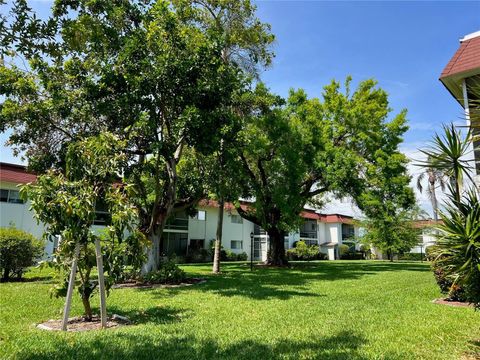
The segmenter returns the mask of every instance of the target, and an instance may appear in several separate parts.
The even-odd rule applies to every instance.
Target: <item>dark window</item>
[[[189,244],[190,249],[200,249],[204,248],[204,244],[205,240],[203,239],[191,239],[190,242],[190,246]]]
[[[7,202],[8,200],[8,193],[9,191],[5,189],[0,189],[0,201],[3,202]]]
[[[1,189],[0,192],[1,192],[0,197],[0,201],[5,202],[21,204],[25,203],[24,202],[20,197],[19,191],[15,190]]]

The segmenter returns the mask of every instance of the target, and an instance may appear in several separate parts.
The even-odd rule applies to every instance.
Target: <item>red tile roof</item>
[[[349,216],[338,214],[321,214],[317,213],[313,210],[308,209],[304,209],[300,214],[301,217],[305,219],[319,220],[326,223],[341,223],[352,224],[354,219]],[[205,207],[214,207],[218,208],[218,202],[214,200],[206,199],[202,199],[198,205]],[[234,210],[235,206],[231,203],[224,203],[224,209],[228,211]],[[245,202],[241,202],[241,207],[244,211],[248,209],[248,202],[243,201]]]
[[[19,165],[0,162],[0,181],[6,182],[10,182],[18,184],[23,184],[35,181],[37,176],[31,172],[27,171],[25,166]]]
[[[441,73],[440,79],[455,75],[472,70],[479,68],[480,70],[480,36],[478,36],[462,41],[459,48]]]
[[[442,220],[438,220],[436,221],[432,219],[429,219],[425,220],[418,220],[414,221],[413,226],[415,228],[424,228],[431,227],[433,226],[442,224],[443,222]]]

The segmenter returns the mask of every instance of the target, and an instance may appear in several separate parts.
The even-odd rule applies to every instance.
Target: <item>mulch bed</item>
[[[134,281],[130,281],[114,285],[113,288],[140,288],[144,289],[155,288],[174,288],[190,286],[197,284],[201,284],[206,282],[206,280],[202,278],[186,278],[182,283],[176,284],[157,284],[143,283]]]
[[[67,327],[67,331],[72,332],[76,332],[94,330],[101,330],[101,321],[99,315],[94,315],[91,321],[87,321],[84,317],[77,317],[69,318]],[[127,325],[131,322],[125,317],[117,315],[113,315],[113,316],[107,319],[107,329],[109,329]],[[62,320],[49,320],[37,325],[38,329],[50,331],[61,331]]]
[[[469,307],[473,308],[474,306],[473,304],[464,302],[457,301],[453,301],[446,299],[436,299],[432,301],[433,303],[438,304],[456,307]]]

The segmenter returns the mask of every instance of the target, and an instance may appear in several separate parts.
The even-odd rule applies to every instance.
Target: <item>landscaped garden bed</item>
[[[100,316],[94,315],[91,320],[87,320],[82,316],[71,318],[69,318],[68,323],[67,331],[74,332],[94,330],[98,330],[102,329],[101,325],[101,321]],[[62,327],[62,320],[49,320],[39,324],[37,326],[38,329],[51,331],[61,331]],[[127,325],[131,323],[127,318],[116,315],[111,316],[113,317],[108,318],[107,323],[107,329],[116,328],[122,326]]]

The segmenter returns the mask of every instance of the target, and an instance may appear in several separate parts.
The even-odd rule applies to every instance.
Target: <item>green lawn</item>
[[[113,291],[108,299],[108,312],[129,316],[137,325],[113,330],[78,333],[47,332],[36,329],[34,324],[51,318],[60,318],[63,299],[50,299],[48,292],[52,280],[36,276],[36,281],[0,284],[0,358],[37,359],[71,358],[80,359],[272,359],[459,359],[468,354],[475,359],[474,351],[479,356],[476,340],[480,339],[480,313],[468,308],[454,308],[430,303],[432,299],[440,296],[428,264],[355,261],[324,262],[305,264],[295,264],[293,269],[258,269],[250,274],[247,264],[230,264],[223,267],[224,273],[220,276],[211,276],[209,265],[183,265],[190,275],[208,277],[207,283],[184,288],[139,290],[133,289],[118,289]],[[77,293],[74,299],[73,315],[81,315],[81,305]],[[96,296],[92,302],[99,303]]]

